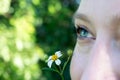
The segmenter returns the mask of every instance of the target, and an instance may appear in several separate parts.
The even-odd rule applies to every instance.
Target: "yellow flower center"
[[[57,61],[58,57],[57,55],[53,55],[51,59],[55,61],[56,59]]]

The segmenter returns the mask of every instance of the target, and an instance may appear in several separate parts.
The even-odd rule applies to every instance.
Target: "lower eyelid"
[[[87,46],[91,44],[93,45],[94,41],[95,43],[96,38],[90,37],[89,38],[83,37],[78,36],[77,38],[77,42],[81,45],[83,46]]]
[[[86,37],[88,38],[79,36],[78,35],[78,39],[85,40],[91,40],[91,39],[95,40],[95,38],[91,37]]]
[[[92,40],[90,40],[83,38],[81,39],[77,38],[77,41],[79,44],[86,45],[92,42],[90,41]]]
[[[95,40],[94,38],[94,40],[90,38],[80,38],[82,39],[77,38],[77,42],[80,44],[85,45],[92,44]]]
[[[95,40],[96,39],[93,35],[89,33],[86,38],[86,36],[80,36],[78,33],[77,36],[79,39],[84,39],[82,40],[87,39],[91,39]]]

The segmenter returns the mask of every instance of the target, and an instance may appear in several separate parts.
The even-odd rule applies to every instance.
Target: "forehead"
[[[88,8],[92,10],[92,9],[95,10],[99,8],[99,9],[108,10],[108,11],[112,9],[112,10],[115,9],[113,10],[118,10],[119,9],[120,11],[119,6],[120,8],[120,0],[81,0],[80,6],[79,9],[82,8],[87,9]]]
[[[86,21],[92,22],[95,26],[103,28],[105,28],[105,26],[109,26],[110,29],[110,25],[112,29],[113,28],[116,28],[112,26],[112,25],[116,24],[114,25],[118,25],[119,24],[120,26],[120,0],[81,0],[80,6],[79,7],[75,14],[75,18],[79,18],[83,20],[84,19]],[[81,16],[82,13],[82,18]]]
[[[120,13],[120,0],[81,0],[80,6],[79,7],[76,13],[80,13],[85,14],[90,17],[94,18],[95,16],[95,19],[100,16],[101,17],[109,18],[109,17],[118,15],[119,17]]]

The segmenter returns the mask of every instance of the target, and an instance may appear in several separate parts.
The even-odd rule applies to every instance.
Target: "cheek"
[[[120,54],[113,54],[111,57],[112,61],[113,62],[111,62],[116,73],[118,78],[119,78],[119,80],[120,80],[120,58]]]
[[[82,68],[83,64],[83,63],[80,59],[81,57],[75,53],[74,54],[71,61],[70,72],[72,80],[79,80],[83,70],[83,66]]]
[[[71,62],[70,71],[71,76],[72,80],[80,80],[80,78],[85,69],[87,65],[88,59],[88,54],[82,53],[82,51],[81,51],[79,46],[77,45],[76,45],[72,58]],[[83,49],[82,48],[82,50],[83,50]]]

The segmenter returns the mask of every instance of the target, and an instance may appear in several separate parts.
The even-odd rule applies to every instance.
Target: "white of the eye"
[[[89,33],[87,36],[89,38],[93,37],[93,35]]]

